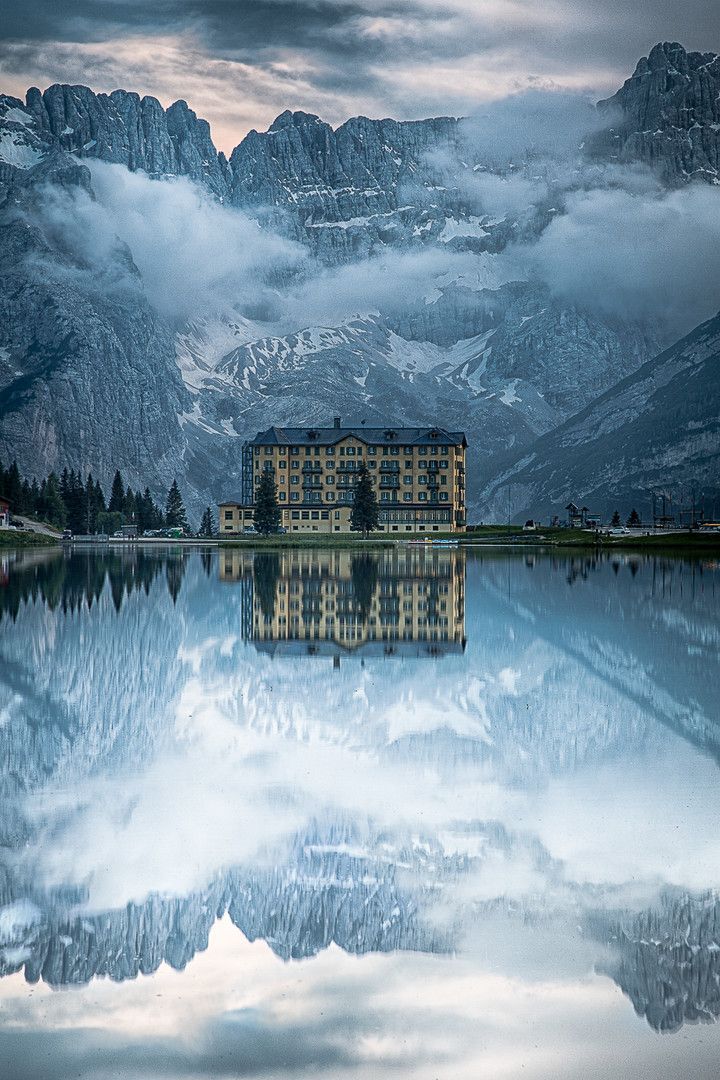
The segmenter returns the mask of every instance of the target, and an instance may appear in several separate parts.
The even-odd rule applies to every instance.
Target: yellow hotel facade
[[[403,534],[464,531],[466,524],[465,495],[465,464],[467,443],[464,433],[440,428],[389,428],[342,427],[340,418],[335,418],[333,426],[324,428],[271,427],[243,445],[240,498],[219,503],[219,535],[237,535],[253,529],[255,495],[263,470],[273,470],[283,528],[289,533],[349,533],[354,489],[361,466],[366,465],[374,484],[380,512],[379,532]]]

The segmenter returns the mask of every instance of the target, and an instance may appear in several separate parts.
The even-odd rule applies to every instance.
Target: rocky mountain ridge
[[[334,129],[311,114],[286,111],[264,132],[250,132],[227,159],[213,147],[208,125],[180,101],[165,109],[155,99],[121,91],[97,95],[85,87],[54,86],[21,100],[0,95],[0,225],[7,233],[0,270],[5,308],[0,344],[0,458],[19,458],[25,473],[40,475],[66,466],[99,474],[107,485],[117,464],[129,481],[163,493],[173,475],[184,481],[191,511],[226,496],[239,467],[239,441],[271,422],[324,422],[338,413],[359,422],[387,421],[388,415],[415,423],[428,412],[467,429],[474,458],[468,489],[472,517],[486,517],[508,503],[487,493],[497,469],[576,413],[667,345],[661,330],[649,320],[613,319],[559,299],[537,281],[493,279],[487,268],[497,251],[536,240],[563,209],[548,199],[493,217],[468,196],[467,179],[488,169],[468,143],[463,121],[449,117],[409,122],[354,118]],[[388,289],[388,306],[374,313],[360,299],[358,316],[316,326],[310,320],[288,329],[257,322],[240,295],[226,319],[209,313],[201,328],[171,326],[152,307],[128,247],[116,244],[99,273],[90,270],[83,252],[68,248],[56,193],[79,189],[93,199],[92,185],[77,159],[99,159],[159,178],[186,177],[224,205],[236,207],[304,246],[316,266],[338,269],[383,253],[451,253],[471,259],[477,273],[442,273],[400,306]],[[697,178],[713,181],[717,155],[717,58],[668,44],[656,46],[606,108],[613,124],[587,151],[607,162],[642,160],[661,170],[670,185]],[[278,312],[287,280],[277,285]]]
[[[608,515],[622,503],[635,505],[646,518],[651,514],[651,493],[674,494],[676,502],[689,506],[694,496],[705,496],[709,516],[720,491],[720,315],[716,316],[596,399],[587,408],[555,430],[540,438],[526,455],[517,455],[479,496],[490,515],[503,513],[511,518],[561,513],[569,499],[580,499],[597,512]]]

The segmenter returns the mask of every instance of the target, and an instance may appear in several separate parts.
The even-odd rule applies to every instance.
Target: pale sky
[[[720,9],[714,0],[639,0],[631,5],[617,0],[364,0],[138,0],[28,0],[22,4],[5,4],[0,15],[0,91],[22,97],[31,84],[43,89],[55,82],[82,83],[105,93],[119,87],[158,97],[164,106],[181,97],[210,122],[217,147],[229,152],[251,128],[264,129],[286,108],[316,112],[333,125],[359,114],[407,119],[431,115],[467,113],[485,102],[529,86],[580,88],[600,97],[614,91],[658,40],[678,40],[690,50],[720,50]]]

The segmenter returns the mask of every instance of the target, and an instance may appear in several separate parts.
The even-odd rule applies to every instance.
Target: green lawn
[[[45,534],[33,532],[22,531],[0,530],[0,549],[10,549],[30,547],[41,547],[56,546],[60,541]]]

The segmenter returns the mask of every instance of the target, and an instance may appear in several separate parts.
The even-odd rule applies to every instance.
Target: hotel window
[[[299,501],[299,493],[293,490],[290,494],[290,500],[293,501]]]
[[[299,469],[299,461],[295,460],[294,459],[291,463],[291,468],[294,469]]]
[[[420,475],[418,478],[418,483],[421,485],[426,485],[428,481],[428,477],[424,475]]]
[[[369,469],[376,469],[377,467],[377,462],[376,461],[372,461],[368,462]]]
[[[418,497],[420,501],[427,501],[427,493],[425,492],[419,492],[419,493]]]
[[[408,486],[412,486],[413,479],[412,475],[404,475],[403,480],[404,485]]]
[[[330,446],[326,448],[326,455],[329,456],[333,456],[335,453],[335,447],[331,446]]]
[[[409,470],[412,469],[412,462],[411,460],[407,460],[405,461],[405,465],[404,467]]]
[[[225,521],[232,520],[233,515],[233,511],[231,510],[226,510],[224,513],[224,517]]]
[[[279,468],[284,469],[288,468],[287,467],[287,462],[284,460],[280,460],[278,464],[279,464]]]
[[[412,447],[410,446],[405,446],[404,448],[404,452],[407,456],[412,454]]]
[[[403,495],[403,500],[407,502],[412,502],[413,497],[412,492],[404,492]]]
[[[391,447],[390,448],[390,454],[393,456],[399,456],[400,448],[397,446],[393,446]]]
[[[264,449],[264,452],[267,457],[268,456],[272,455],[272,447],[268,446],[267,445]]]
[[[440,492],[440,501],[448,501],[448,493],[446,492]]]
[[[312,520],[319,520],[319,511],[313,511],[312,510],[311,515]]]
[[[291,513],[291,518],[294,520],[299,520],[300,516],[300,511],[294,510]]]
[[[299,482],[299,476],[297,475],[291,475],[290,479],[290,483],[294,485],[298,484]]]
[[[302,520],[309,520],[309,511],[302,511],[301,514]]]
[[[437,455],[438,453],[438,448],[436,445],[432,445],[430,449],[430,453],[433,455]]]
[[[331,491],[326,493],[326,499],[328,502],[335,501],[335,493]]]
[[[255,457],[256,456],[260,455],[260,447],[255,447],[254,450]]]
[[[291,449],[291,455],[299,455],[301,449],[297,446],[293,446]]]
[[[449,466],[449,461],[447,460],[441,460],[439,464],[441,469],[447,469]]]
[[[335,511],[335,519],[338,520],[340,519],[341,515],[340,511]]]
[[[335,475],[331,473],[328,473],[326,477],[326,483],[329,484],[334,484],[335,480]]]
[[[349,456],[354,456],[356,451],[354,446],[348,446],[346,449],[346,455]]]
[[[286,494],[284,491],[280,491],[278,497],[280,501],[285,501],[286,499]]]
[[[282,447],[279,447],[279,454],[281,455],[285,455],[288,449],[284,446],[280,446]]]

